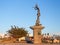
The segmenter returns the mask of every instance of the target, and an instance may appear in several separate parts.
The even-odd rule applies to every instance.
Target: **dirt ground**
[[[35,44],[23,43],[5,43],[3,44],[4,43],[0,44],[1,45],[60,45],[60,44]]]

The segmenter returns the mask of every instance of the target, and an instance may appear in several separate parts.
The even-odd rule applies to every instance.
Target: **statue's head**
[[[37,4],[36,4],[34,8],[35,10],[39,10],[39,8]]]

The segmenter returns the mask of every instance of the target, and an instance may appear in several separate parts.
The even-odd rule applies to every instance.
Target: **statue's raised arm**
[[[34,9],[38,11],[37,14],[39,17],[40,15],[40,10],[37,4],[36,4],[34,8]]]

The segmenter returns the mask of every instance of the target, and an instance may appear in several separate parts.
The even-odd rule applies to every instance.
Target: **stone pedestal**
[[[42,36],[41,33],[39,35],[39,31],[40,33],[41,31],[44,27],[41,26],[43,25],[38,25],[40,26],[35,26],[29,27],[33,30],[34,42],[35,43],[41,43],[39,44],[43,43],[41,41]]]

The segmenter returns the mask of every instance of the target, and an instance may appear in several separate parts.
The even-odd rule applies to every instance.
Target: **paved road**
[[[6,43],[4,44],[0,44],[1,45],[60,45],[60,44],[33,44],[21,43]]]

